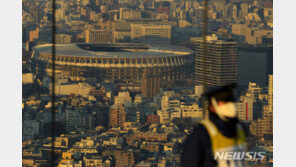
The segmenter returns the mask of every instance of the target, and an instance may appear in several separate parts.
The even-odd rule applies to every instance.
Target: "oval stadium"
[[[57,72],[67,74],[72,76],[88,78],[88,77],[105,80],[116,83],[134,81],[141,78],[144,72],[149,73],[156,74],[162,79],[167,81],[178,80],[188,78],[191,74],[193,69],[194,55],[193,50],[184,47],[171,45],[160,45],[132,43],[92,44],[56,44],[55,68]],[[52,44],[37,45],[32,55],[32,61],[39,72],[49,72],[52,67],[51,65],[52,59]]]

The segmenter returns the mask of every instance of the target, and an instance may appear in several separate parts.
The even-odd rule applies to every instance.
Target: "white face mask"
[[[221,119],[224,121],[228,121],[227,117],[228,118],[235,118],[236,116],[236,110],[235,103],[233,102],[228,102],[224,104],[220,105],[219,106],[215,98],[211,98],[211,101],[216,112],[216,113],[219,117]]]

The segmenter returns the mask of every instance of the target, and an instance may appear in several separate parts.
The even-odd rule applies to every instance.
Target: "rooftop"
[[[85,57],[91,57],[96,58],[94,57],[109,58],[115,57],[122,58],[144,58],[169,57],[180,56],[184,55],[193,54],[192,50],[184,47],[164,44],[165,45],[157,44],[159,45],[152,44],[126,43],[114,43],[110,44],[56,44],[56,55],[62,56]],[[35,46],[36,51],[38,52],[50,54],[52,53],[52,44],[46,44],[42,45]]]
[[[227,41],[218,39],[218,37],[214,34],[211,36],[207,36],[206,39],[207,43],[223,44],[236,44],[236,42],[232,41]],[[192,40],[190,41],[195,42],[202,42],[204,41],[203,37],[194,37],[190,39]]]

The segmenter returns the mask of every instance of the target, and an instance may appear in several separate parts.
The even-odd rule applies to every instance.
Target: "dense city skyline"
[[[248,151],[263,151],[267,154],[263,160],[253,160],[247,162],[249,166],[263,165],[273,166],[273,82],[272,65],[273,33],[273,9],[271,0],[229,0],[225,1],[209,0],[207,16],[208,26],[205,46],[203,35],[204,29],[204,1],[156,0],[55,0],[55,35],[52,34],[52,1],[43,1],[23,0],[22,21],[23,42],[22,57],[23,67],[22,71],[23,103],[22,114],[23,166],[71,166],[75,167],[90,166],[133,166],[137,167],[160,166],[181,166],[180,153],[184,140],[198,122],[207,116],[202,99],[204,88],[221,86],[234,82],[239,84],[235,94],[238,117],[247,132]],[[56,37],[53,48],[52,37]],[[55,47],[54,56],[52,51]]]

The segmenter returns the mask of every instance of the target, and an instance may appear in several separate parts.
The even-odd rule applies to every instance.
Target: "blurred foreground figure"
[[[200,123],[186,139],[183,145],[183,149],[181,155],[182,167],[243,167],[244,165],[243,160],[238,160],[241,155],[245,150],[245,134],[243,129],[239,123],[236,115],[236,111],[233,94],[233,90],[236,85],[228,85],[215,90],[206,94],[209,105],[208,107],[209,113],[209,118],[201,121]]]

